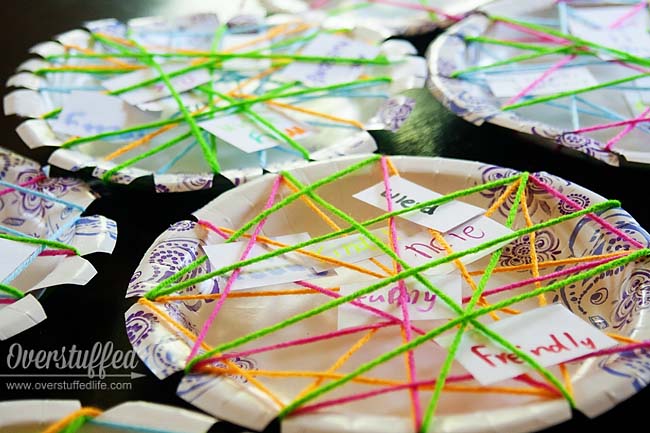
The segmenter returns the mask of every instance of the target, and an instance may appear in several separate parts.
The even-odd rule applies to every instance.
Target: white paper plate
[[[215,299],[166,300],[147,305],[142,297],[163,281],[180,283],[216,270],[220,263],[205,262],[172,282],[172,275],[204,256],[203,246],[222,243],[223,239],[197,222],[188,220],[175,223],[153,243],[136,270],[127,291],[127,297],[140,299],[125,313],[128,337],[143,362],[161,379],[186,368],[191,345],[190,337],[164,320],[164,315],[196,336],[213,310]],[[645,258],[580,281],[546,296],[548,301],[565,304],[576,316],[608,332],[614,332],[640,340],[648,339],[646,287],[650,284],[650,262]],[[570,405],[562,398],[542,399],[536,396],[444,392],[430,432],[462,432],[537,431],[571,418]],[[615,207],[599,212],[599,217],[623,233],[619,236],[601,228],[590,216],[575,217],[537,231],[536,248],[539,262],[635,249],[625,238],[647,247],[650,237],[622,208]],[[413,432],[409,394],[404,390],[284,418],[282,432]],[[272,399],[241,374],[237,377],[190,373],[182,380],[177,393],[184,399],[216,416],[255,430],[262,430],[280,411]],[[590,416],[597,416],[639,390],[649,381],[647,350],[569,364],[577,409]],[[211,347],[254,332],[332,299],[324,295],[288,295],[279,297],[227,298],[204,341]],[[360,222],[378,216],[381,212],[351,196],[381,181],[381,169],[376,155],[341,158],[291,170],[291,174],[306,186],[372,157],[372,162],[315,190],[319,195]],[[398,156],[390,158],[403,177],[442,194],[446,194],[516,175],[515,170],[455,159]],[[307,345],[237,356],[231,360],[242,370],[278,370],[325,371],[362,336],[357,334]],[[268,175],[225,193],[194,214],[196,218],[220,227],[238,229],[262,210],[278,174]],[[333,231],[299,199],[269,215],[260,234],[269,237],[305,232],[314,237]],[[331,310],[225,352],[234,353],[337,330],[337,312]],[[533,182],[527,187],[527,203],[533,224],[572,213],[571,207]],[[399,331],[386,333],[361,348],[338,371],[347,373],[379,355],[401,345]],[[542,171],[534,177],[585,208],[606,201],[602,196]],[[432,343],[416,348],[417,378],[429,381],[437,376],[444,350]],[[282,378],[261,376],[256,378],[287,404],[314,378]],[[529,260],[529,238],[517,238],[504,247],[499,264],[503,266],[522,264]],[[402,355],[364,374],[374,378],[402,380],[406,377]],[[459,200],[487,210],[505,190],[504,186],[476,192]],[[377,389],[371,385],[349,382],[308,404]],[[185,289],[179,295],[202,295],[220,293],[225,286],[212,278]],[[528,270],[493,274],[486,289],[530,278]],[[323,287],[336,287],[350,275],[336,268],[340,275],[312,281]],[[504,224],[511,199],[490,218]],[[513,305],[522,311],[538,306],[536,300]],[[527,226],[520,211],[513,226],[516,230]],[[470,270],[486,266],[489,255],[469,266]],[[418,227],[397,217],[399,230]],[[285,284],[261,288],[265,290],[305,287]],[[432,321],[417,322],[425,331],[433,328]],[[422,402],[425,407],[432,392],[422,391]],[[566,267],[553,265],[541,273],[558,271]],[[453,375],[466,371],[454,362]],[[278,201],[290,194],[283,186]],[[520,382],[508,380],[499,383],[514,386]],[[327,212],[340,226],[348,226]]]
[[[145,431],[165,433],[206,433],[218,420],[206,415],[180,408],[141,401],[124,402],[106,410],[88,420],[84,424],[81,431],[97,433]],[[8,400],[0,403],[0,433],[33,433],[41,431],[82,409],[81,402],[74,400]]]
[[[547,55],[516,64],[496,67],[464,75],[459,78],[450,78],[453,73],[478,65],[487,65],[498,61],[533,52],[525,49],[465,41],[466,37],[483,36],[496,39],[537,41],[537,37],[499,23],[495,24],[488,16],[501,16],[560,29],[565,22],[584,20],[584,13],[599,7],[615,7],[606,11],[607,17],[599,23],[604,26],[609,19],[612,24],[636,6],[630,2],[589,2],[559,3],[552,1],[522,2],[502,0],[481,8],[486,14],[475,14],[451,27],[431,44],[427,52],[430,75],[429,86],[434,95],[456,114],[477,125],[487,122],[524,133],[546,146],[575,155],[584,154],[611,165],[620,165],[626,162],[646,164],[650,163],[648,148],[648,129],[646,124],[640,124],[621,139],[608,147],[608,142],[622,132],[625,126],[575,133],[586,127],[614,123],[638,116],[649,103],[642,104],[633,111],[633,103],[649,92],[634,89],[635,81],[578,94],[574,97],[566,97],[510,110],[501,110],[509,102],[509,97],[496,97],[488,84],[495,77],[506,77],[505,73],[526,72],[532,76],[524,82],[532,82],[559,61],[569,61],[566,53]],[[637,70],[612,62],[606,64],[598,57],[578,56],[558,69],[562,74],[580,70],[592,75],[598,84],[638,74]],[[567,83],[568,89],[584,88],[592,84],[581,81]],[[633,19],[649,19],[647,11],[641,11]],[[565,7],[569,18],[560,21],[559,11]],[[634,20],[622,21],[622,29]],[[549,75],[550,79],[559,75],[557,71]],[[644,41],[639,41],[639,50],[644,46]],[[558,47],[550,42],[549,48]]]
[[[379,30],[387,37],[395,35],[411,35],[429,32],[437,28],[444,27],[454,22],[467,13],[487,3],[492,0],[459,0],[453,1],[443,0],[423,2],[391,0],[372,2],[366,2],[354,0],[263,0],[264,6],[271,12],[293,13],[301,15],[309,14],[322,19],[334,22],[339,26],[343,25],[352,26],[360,24]],[[443,13],[435,14],[435,10]]]
[[[4,340],[35,325],[46,318],[45,313],[36,298],[42,289],[63,284],[85,285],[96,273],[94,266],[81,256],[97,252],[109,253],[113,251],[117,236],[117,228],[115,222],[100,215],[82,215],[87,207],[97,198],[88,185],[77,179],[48,177],[39,164],[0,147],[0,234],[57,241],[77,249],[79,255],[45,255],[58,248],[35,246],[26,250],[27,242],[9,240],[0,251],[0,268],[3,273],[0,282],[20,290],[25,296],[17,300],[3,291],[0,295],[0,339]]]
[[[203,53],[210,50],[215,31],[225,22],[228,26],[222,48],[250,52],[264,48],[262,41],[252,45],[251,40],[275,32],[274,44],[308,35],[315,31],[326,33],[332,29],[316,21],[302,21],[297,17],[277,15],[264,19],[256,8],[255,13],[241,14],[225,20],[211,13],[189,15],[173,18],[151,17],[133,19],[124,24],[112,19],[85,23],[86,28],[69,31],[32,48],[31,52],[42,57],[30,59],[18,67],[19,72],[8,80],[8,85],[21,88],[8,94],[4,100],[5,113],[30,118],[17,128],[18,134],[29,147],[47,146],[56,148],[50,159],[50,164],[72,171],[88,168],[94,176],[117,183],[128,184],[139,178],[152,176],[157,191],[170,192],[205,189],[212,186],[216,171],[237,185],[262,173],[305,164],[309,160],[322,160],[337,156],[373,152],[377,147],[367,129],[393,129],[403,121],[404,111],[395,108],[406,107],[407,114],[413,109],[413,100],[399,95],[404,90],[424,87],[427,65],[411,44],[402,40],[385,41],[376,31],[358,25],[344,31],[343,44],[364,43],[361,48],[336,48],[338,41],[320,47],[326,51],[332,49],[335,57],[374,57],[373,48],[390,63],[386,65],[334,66],[329,63],[303,62],[293,64],[312,66],[316,71],[291,73],[284,67],[261,79],[245,80],[271,68],[271,59],[235,59],[225,62],[228,71],[216,71],[216,90],[227,93],[242,84],[240,90],[250,95],[265,93],[299,77],[301,82],[285,88],[275,102],[295,105],[303,111],[267,104],[265,99],[254,106],[256,112],[268,120],[268,113],[259,112],[263,106],[292,117],[281,126],[303,149],[303,153],[285,141],[282,145],[259,151],[257,142],[267,138],[264,134],[279,135],[267,126],[252,125],[252,138],[237,136],[228,142],[216,138],[218,164],[207,164],[204,152],[213,153],[210,134],[197,126],[199,132],[193,134],[172,97],[162,98],[161,88],[148,88],[148,98],[136,99],[138,91],[120,93],[131,102],[126,104],[117,96],[107,103],[102,82],[120,75],[117,71],[95,76],[89,73],[53,72],[38,75],[46,68],[81,67],[101,63],[112,68],[139,67],[132,58],[112,59],[113,64],[101,59],[53,57],[78,47],[104,55],[114,49],[94,39],[89,32],[122,37],[128,29],[149,50],[165,51],[168,46]],[[196,84],[210,79],[206,68],[199,68],[173,78],[189,112],[206,107],[209,101],[208,93],[194,89],[183,93],[184,79]],[[98,138],[66,148],[65,142],[79,135],[86,141],[101,131],[116,131],[115,126],[134,125],[179,118],[180,127],[162,131],[160,126],[126,135]],[[325,84],[348,82],[367,77],[369,82],[308,94],[288,95],[303,88],[302,82],[314,75],[311,86],[323,77]],[[156,60],[165,67],[184,67],[202,59],[195,57],[180,60],[166,57]],[[117,156],[112,153],[154,131],[160,131],[152,140]],[[188,137],[129,166],[120,165],[184,135]],[[309,44],[303,40],[285,47],[273,47],[272,55],[291,54]],[[70,102],[77,91],[85,91],[98,100],[86,107],[87,95],[78,97],[84,117],[79,118],[76,103]],[[66,105],[71,108],[60,113],[59,126],[39,116]],[[294,135],[297,127],[309,131],[310,135]],[[129,104],[153,98],[153,104],[137,103],[139,109]],[[304,112],[304,109],[324,113],[325,117]],[[223,110],[215,113],[218,118],[231,114]],[[236,123],[227,119],[217,129]],[[317,49],[311,56],[326,55]],[[248,122],[243,114],[237,114],[241,121]],[[127,113],[125,123],[118,113]],[[196,136],[205,136],[203,144]],[[228,105],[222,101],[217,106]]]

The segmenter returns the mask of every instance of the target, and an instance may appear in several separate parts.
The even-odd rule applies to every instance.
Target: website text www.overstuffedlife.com
[[[133,389],[133,380],[145,376],[135,371],[139,363],[136,353],[132,350],[125,351],[118,349],[110,342],[95,342],[91,348],[80,348],[75,345],[65,346],[55,349],[36,349],[26,348],[19,343],[14,343],[9,346],[6,354],[4,367],[0,373],[0,380],[3,384],[4,391],[10,399],[11,393],[29,394],[42,392],[103,391],[129,391]]]

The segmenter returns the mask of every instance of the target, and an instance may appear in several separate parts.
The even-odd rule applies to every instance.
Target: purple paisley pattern
[[[129,285],[127,296],[141,296],[166,279],[178,273],[181,269],[190,264],[200,257],[202,241],[196,238],[195,230],[197,226],[195,222],[189,221],[181,221],[172,225],[165,233],[166,238],[159,241],[150,251],[147,259],[148,271],[145,275],[140,269],[135,273]],[[219,293],[218,281],[214,279],[188,288],[179,293],[188,294],[210,294]],[[212,271],[212,267],[209,261],[206,261],[198,267],[188,272],[178,280],[181,282]],[[201,300],[189,301],[181,302],[189,311],[197,311],[205,303],[215,302],[211,300]],[[179,317],[183,316],[179,312]]]
[[[153,328],[153,324],[159,323],[159,321],[155,314],[141,310],[129,315],[126,320],[126,326],[127,336],[129,340],[134,347],[138,347],[149,335]]]
[[[589,321],[599,328],[605,327],[620,331],[624,330],[629,325],[638,320],[643,310],[647,309],[650,299],[647,293],[650,273],[648,264],[640,264],[632,271],[624,267],[614,268],[593,277],[582,280],[567,286],[558,291],[557,297],[575,313]],[[584,217],[577,223],[569,237],[568,242],[571,255],[576,257],[627,251],[633,248],[631,244],[621,236],[613,233],[588,218]],[[637,225],[628,213],[621,209],[614,209],[599,215],[627,236],[646,246],[650,244],[650,235]],[[577,197],[571,197],[575,202]]]
[[[112,175],[110,181],[119,184],[129,184],[134,181],[134,177],[123,170]],[[108,170],[103,168],[95,167],[93,170],[93,176],[97,178],[101,178]]]
[[[616,302],[612,316],[614,322],[618,328],[631,323],[638,317],[640,311],[650,308],[650,270],[644,269],[640,269],[633,272],[626,278],[621,286],[622,291],[615,301]]]
[[[0,196],[0,225],[4,225],[28,235],[43,238],[49,238],[55,235],[60,241],[69,240],[70,233],[74,233],[73,229],[77,223],[80,216],[80,210],[26,192],[17,190]],[[37,183],[24,187],[26,188],[70,202],[90,202],[95,198],[88,186],[78,179],[62,178],[45,178]],[[43,175],[37,163],[0,149],[0,180],[14,184],[23,184]]]
[[[605,371],[615,376],[621,377],[630,380],[635,390],[639,391],[646,387],[650,382],[650,349],[638,349],[633,351],[623,352],[618,356],[599,361],[599,366]]]
[[[185,175],[179,174],[171,176],[154,176],[155,184],[155,191],[161,193],[181,192],[205,190],[212,188],[214,175],[209,174]]]
[[[386,128],[392,132],[396,132],[401,128],[415,108],[416,101],[414,99],[403,96],[398,96],[389,99],[379,108],[379,117]]]
[[[188,374],[183,379],[178,389],[178,394],[181,398],[192,397],[195,399],[203,393],[200,391],[210,384],[211,381],[215,380],[215,375],[199,374]],[[258,369],[256,360],[252,358],[240,357],[236,357],[229,360],[242,370],[251,371]],[[246,377],[242,375],[226,375],[222,376],[244,384],[249,383]],[[216,362],[215,367],[226,367],[226,364]]]
[[[513,266],[531,263],[531,252],[530,235],[525,235],[512,242],[502,248],[501,263],[502,266]],[[562,251],[560,247],[560,241],[552,231],[548,230],[539,230],[535,236],[535,247],[536,255],[539,261],[555,260],[562,255]]]
[[[549,195],[544,189],[532,182],[528,182],[526,189],[526,202],[530,214],[533,215],[540,211],[544,213],[544,218],[548,218],[553,212],[549,204]],[[481,181],[476,183],[478,185],[518,175],[519,171],[495,166],[481,166]],[[489,200],[491,204],[498,200],[507,188],[508,184],[496,188],[488,189],[481,191],[481,195]],[[514,202],[515,194],[510,194],[503,205],[499,207],[497,211],[506,218]],[[547,173],[540,172],[533,174],[537,179],[548,185],[552,185],[553,181]],[[554,188],[559,188],[555,184]]]
[[[591,205],[591,199],[587,195],[579,193],[568,193],[567,197],[581,208],[585,208]],[[557,206],[559,213],[563,215],[574,213],[576,209],[565,201],[560,201]]]
[[[610,159],[611,155],[611,152],[604,150],[604,145],[598,141],[589,137],[583,135],[570,132],[565,132],[555,136],[555,141],[559,144],[572,149],[579,151],[597,159]]]

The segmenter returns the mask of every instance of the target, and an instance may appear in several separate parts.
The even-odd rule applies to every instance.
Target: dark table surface
[[[74,345],[81,349],[89,349],[97,342],[110,342],[122,350],[130,349],[124,327],[124,313],[132,302],[123,298],[129,280],[145,251],[159,234],[172,223],[184,219],[217,195],[216,190],[167,195],[94,184],[103,197],[92,204],[87,213],[104,215],[118,222],[119,236],[113,255],[97,254],[90,257],[99,274],[85,287],[62,286],[46,291],[41,299],[48,316],[44,323],[0,344],[0,375],[17,373],[7,367],[6,358],[11,345],[18,342],[24,349],[53,350]],[[488,125],[475,127],[449,113],[432,98],[421,109],[416,120],[396,134],[377,134],[380,151],[389,154],[434,155],[480,161],[526,171],[547,171],[588,188],[606,197],[620,200],[623,206],[646,230],[650,225],[650,218],[644,189],[649,170],[642,167],[615,168],[541,146],[499,128]],[[136,0],[34,0],[4,2],[1,14],[2,55],[0,65],[0,81],[4,83],[18,64],[26,59],[31,46],[64,31],[78,27],[83,21],[110,17],[125,19],[134,17],[218,8],[219,1],[161,0],[140,1]],[[0,377],[0,400],[35,398],[79,399],[83,404],[107,408],[126,400],[144,400],[192,408],[174,394],[180,376],[176,375],[160,381],[141,364],[134,370],[145,376],[136,379],[110,378],[105,380],[128,382],[131,389],[120,391],[9,391],[6,384],[13,379]],[[650,402],[650,389],[646,388],[593,421],[575,412],[573,420],[544,431],[550,433],[594,430],[599,431],[627,420],[639,419]],[[31,151],[24,146],[14,130],[21,119],[0,116],[0,145],[25,155],[45,164],[51,150],[43,149]],[[411,38],[422,54],[435,35],[434,33]],[[223,422],[212,429],[216,432],[240,430],[235,426]],[[56,371],[28,370],[19,371],[28,374],[56,374]],[[22,379],[41,382],[54,379]]]

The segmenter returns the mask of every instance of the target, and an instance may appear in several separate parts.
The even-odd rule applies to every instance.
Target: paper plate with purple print
[[[334,159],[264,176],[225,193],[194,213],[193,218],[175,223],[154,241],[135,271],[126,294],[135,301],[125,315],[128,338],[141,360],[161,380],[182,372],[177,395],[216,417],[259,432],[278,418],[283,432],[460,432],[537,431],[569,420],[572,407],[594,418],[643,388],[650,381],[648,362],[647,289],[650,285],[650,235],[616,202],[545,172],[526,173],[482,163],[442,158],[362,155]],[[457,333],[462,336],[459,345],[449,344]]]
[[[65,284],[84,285],[96,275],[96,269],[82,256],[97,252],[112,253],[116,242],[117,230],[115,222],[101,215],[86,215],[85,210],[97,197],[87,184],[77,179],[48,176],[47,171],[37,163],[4,149],[0,148],[0,340],[5,340],[37,324],[47,317],[37,298],[44,288]]]
[[[557,2],[549,0],[526,2],[502,0],[483,7],[481,11],[452,26],[429,46],[427,53],[430,75],[429,86],[434,95],[459,116],[477,125],[487,122],[526,134],[536,142],[572,155],[592,158],[614,166],[650,164],[650,153],[647,145],[650,132],[650,90],[648,70],[650,53],[649,15],[647,2]]]

